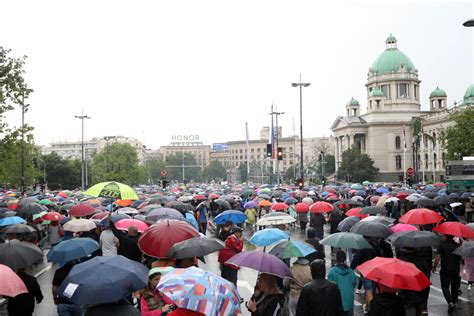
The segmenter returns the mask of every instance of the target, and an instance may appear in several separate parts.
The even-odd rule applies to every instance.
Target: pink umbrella
[[[14,297],[20,294],[25,293],[29,293],[25,285],[18,275],[11,269],[7,266],[0,264],[0,279],[2,280],[0,283],[0,295],[10,297]]]
[[[135,219],[121,219],[123,220],[119,220],[115,225],[117,229],[122,230],[128,231],[128,230],[130,226],[134,226],[137,227],[138,231],[141,233],[143,233],[149,226],[145,223],[142,221]]]
[[[397,224],[392,227],[391,228],[392,232],[395,233],[409,231],[416,231],[420,230],[418,228],[414,226],[409,224],[404,224],[400,223],[398,224]]]

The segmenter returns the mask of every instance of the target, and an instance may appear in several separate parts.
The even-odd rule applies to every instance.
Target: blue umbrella
[[[53,247],[51,251],[47,254],[47,258],[49,262],[57,262],[62,265],[69,261],[81,258],[86,257],[92,253],[100,248],[99,244],[94,240],[90,238],[75,238],[67,240],[61,242],[57,245]]]
[[[243,222],[247,219],[247,217],[243,212],[236,210],[226,210],[214,218],[214,222],[217,224],[223,224],[227,221],[231,221],[235,224],[239,224]]]
[[[359,190],[357,191],[356,191],[355,195],[360,196],[365,196],[368,194],[363,190]]]
[[[462,196],[458,193],[452,192],[454,193],[450,193],[449,196],[453,198],[457,199],[461,197]]]
[[[92,259],[74,266],[60,286],[59,289],[60,296],[67,298],[76,305],[92,305],[119,301],[135,291],[146,287],[148,280],[148,269],[140,263],[133,261],[122,256],[97,256]]]
[[[376,192],[384,194],[382,193],[388,193],[389,191],[389,189],[385,187],[380,187],[376,189]]]
[[[298,201],[294,198],[290,198],[292,197],[288,198],[285,200],[285,203],[289,205],[292,204],[296,204],[297,202]]]
[[[11,216],[13,217],[8,217],[1,219],[0,220],[0,227],[5,226],[16,224],[25,223],[27,222],[22,218],[17,216]]]
[[[364,189],[363,188],[363,186],[361,184],[357,183],[355,184],[353,184],[351,185],[351,189],[360,190]]]
[[[315,248],[311,245],[304,242],[298,241],[288,240],[284,240],[277,244],[271,249],[269,253],[274,255],[282,259],[286,259],[294,257],[304,257],[314,252],[316,252]]]
[[[324,191],[324,193],[323,191],[321,195],[324,197],[328,195],[329,194],[331,193],[327,191]]]
[[[191,212],[185,212],[185,220],[192,225],[197,230],[199,230],[198,224],[194,216]]]
[[[254,244],[258,246],[268,246],[274,243],[284,239],[288,239],[289,237],[288,233],[276,228],[267,228],[254,233],[254,234],[250,240],[251,243]]]

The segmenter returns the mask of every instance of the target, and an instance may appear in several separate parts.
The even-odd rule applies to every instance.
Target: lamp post
[[[25,118],[25,114],[28,110],[29,105],[25,103],[25,98],[23,93],[21,106],[22,108],[22,116],[21,121],[22,119],[21,126],[22,129],[21,134],[21,151],[20,172],[20,191],[22,195],[23,196],[25,192],[25,147],[25,142],[24,137],[25,133],[24,128],[25,130],[25,124],[24,120]]]
[[[474,27],[474,19],[470,19],[468,20],[462,24],[464,25],[462,26],[469,27]]]
[[[86,160],[84,146],[84,119],[88,119],[92,118],[86,115],[83,114],[79,116],[73,116],[76,118],[81,119],[82,123],[82,130],[81,149],[81,185],[83,192],[85,189],[85,184],[87,180],[85,178],[85,164]]]
[[[298,83],[291,83],[292,87],[299,87],[300,89],[300,175],[301,179],[304,179],[304,173],[303,169],[304,164],[303,153],[303,125],[302,118],[303,120],[302,111],[302,88],[310,86],[310,83],[303,83],[301,79],[301,73],[300,75],[300,82]]]

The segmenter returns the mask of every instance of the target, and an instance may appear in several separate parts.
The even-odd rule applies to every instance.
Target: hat
[[[167,267],[156,267],[151,269],[148,274],[148,277],[150,277],[158,273],[160,273],[162,276],[174,270],[174,268],[170,266],[165,266]]]
[[[243,230],[241,227],[235,226],[231,229],[230,233],[231,231],[231,234],[233,234],[237,232],[242,232]]]

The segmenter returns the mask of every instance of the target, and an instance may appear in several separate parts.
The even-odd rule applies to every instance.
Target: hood
[[[349,274],[350,270],[349,268],[343,268],[340,266],[336,266],[335,265],[334,270],[337,274],[344,275],[345,275]]]

